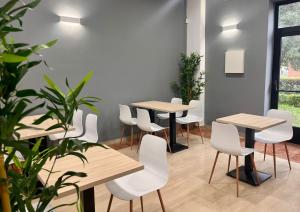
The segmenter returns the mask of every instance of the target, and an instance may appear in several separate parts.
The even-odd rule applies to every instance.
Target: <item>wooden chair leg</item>
[[[113,195],[111,194],[108,206],[107,211],[108,212],[110,212],[111,207],[113,198]]]
[[[140,147],[143,134],[143,131],[141,130],[138,142],[137,148],[137,152],[138,152]]]
[[[274,170],[274,176],[276,179],[276,157],[275,148],[275,144],[271,144],[273,145],[273,156]]]
[[[267,144],[265,144],[264,147],[264,162],[266,157]]]
[[[180,123],[179,127],[180,125],[180,129],[182,137],[184,137],[183,130],[182,129],[182,125]]]
[[[166,130],[167,129],[162,130],[164,131],[165,138],[170,152],[171,154],[172,152],[170,145],[170,144]]]
[[[125,131],[125,127],[123,126],[121,130],[121,134],[120,145],[122,144],[123,138]]]
[[[130,212],[133,212],[133,200],[130,200]]]
[[[209,185],[210,183],[214,172],[218,157],[220,152],[218,151],[217,151],[215,159],[211,173],[209,181]]]
[[[291,167],[289,154],[286,142],[285,145],[284,143],[287,157],[290,170],[291,170]]]
[[[157,191],[159,198],[162,209],[163,212],[165,212],[165,209],[163,201],[161,195],[159,188]]]
[[[142,212],[144,212],[143,205],[143,196],[141,196],[140,199],[141,204],[141,208]]]
[[[199,123],[198,127],[200,132],[200,135],[202,140],[202,144],[204,144],[204,141],[202,132],[199,122],[198,125]]]
[[[227,174],[229,172],[230,168],[231,159],[231,155],[229,155],[228,165]]]
[[[133,126],[131,126],[131,151],[133,147]]]
[[[253,154],[251,154],[250,157],[251,161],[254,171],[255,177],[259,185],[261,184],[260,179],[259,179],[256,167],[256,165],[254,161]]]
[[[236,178],[237,192],[237,197],[239,197],[239,156],[236,156]]]
[[[187,124],[187,144],[189,147],[189,124]]]

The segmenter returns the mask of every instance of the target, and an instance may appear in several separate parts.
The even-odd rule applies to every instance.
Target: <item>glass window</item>
[[[280,28],[296,26],[300,26],[300,2],[297,2],[293,3],[285,5],[281,5],[279,8],[278,27]]]

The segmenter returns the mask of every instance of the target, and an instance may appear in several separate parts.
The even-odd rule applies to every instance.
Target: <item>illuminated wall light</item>
[[[238,24],[234,24],[230,25],[222,26],[222,30],[223,32],[235,30],[238,30]]]
[[[81,24],[81,20],[80,18],[65,16],[60,16],[60,22],[75,24]]]

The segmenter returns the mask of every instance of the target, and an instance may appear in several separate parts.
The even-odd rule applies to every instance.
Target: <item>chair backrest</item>
[[[167,183],[168,179],[168,172],[167,153],[166,148],[167,142],[163,138],[146,134],[142,139],[140,148],[139,157],[140,162],[144,165],[145,170],[148,170],[154,173]]]
[[[75,111],[74,112],[72,122],[74,128],[75,126],[76,133],[77,131],[80,136],[83,132],[83,111],[79,109]]]
[[[84,135],[85,138],[87,138],[87,141],[94,143],[97,143],[98,139],[98,135],[97,122],[97,116],[94,114],[88,114],[86,118],[86,131]]]
[[[139,109],[138,107],[137,112],[137,124],[140,129],[144,131],[151,131],[151,121],[150,116],[148,111],[144,109]]]
[[[190,116],[193,116],[199,118],[200,121],[202,119],[201,114],[201,101],[199,100],[192,100],[189,102],[189,106],[193,107],[192,108],[188,110],[188,114],[186,115]]]
[[[272,109],[268,111],[267,116],[270,117],[282,119],[286,120],[286,122],[280,125],[278,125],[268,129],[266,130],[278,133],[283,133],[287,135],[291,139],[293,136],[293,129],[292,124],[293,120],[293,116],[290,112],[281,110]]]
[[[241,153],[241,148],[240,139],[238,131],[236,127],[230,124],[224,124],[216,122],[213,122],[212,124],[211,145],[216,149],[221,152],[233,155],[240,155]]]
[[[126,123],[132,119],[132,116],[131,111],[129,107],[130,106],[119,104],[120,115],[119,116],[121,122]]]
[[[182,99],[180,98],[175,98],[175,97],[171,99],[171,103],[174,104],[182,104]],[[181,110],[180,112],[176,112],[176,117],[180,117],[184,114],[183,113]]]

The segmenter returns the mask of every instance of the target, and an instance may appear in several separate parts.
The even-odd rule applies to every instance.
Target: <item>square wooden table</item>
[[[73,156],[69,156],[57,159],[54,169],[54,173],[49,177],[48,185],[53,185],[56,181],[64,172],[68,171],[83,172],[87,174],[87,177],[82,178],[76,177],[70,178],[68,182],[78,182],[77,184],[80,190],[80,194],[83,202],[83,207],[85,212],[94,212],[95,208],[94,187],[98,185],[135,172],[139,171],[143,169],[143,165],[140,163],[126,156],[115,150],[109,148],[105,149],[102,147],[93,147],[89,149],[84,154],[88,160],[88,163],[83,164],[81,160]],[[72,187],[66,187],[59,190],[58,193],[59,194],[58,198],[64,197],[68,195],[76,193],[76,190]],[[48,171],[42,170],[39,174],[39,178],[41,182],[45,185],[48,174]],[[43,168],[49,170],[54,162],[52,161],[48,161]]]
[[[262,116],[241,113],[239,114],[233,115],[217,119],[216,121],[222,123],[230,124],[241,127],[245,128],[245,148],[254,148],[255,144],[255,130],[261,131],[281,124],[286,122],[286,120],[281,119]],[[240,176],[240,180],[241,180],[247,183],[255,186],[259,185],[256,179],[253,171],[253,167],[251,161],[251,156],[245,156],[245,165],[240,167],[239,170]],[[273,175],[258,171],[258,176],[261,183],[262,183],[271,177]],[[236,178],[236,170],[227,173],[227,175]],[[254,152],[253,157],[254,159]]]
[[[145,101],[147,102],[142,102],[132,103],[131,105],[135,107],[141,108],[148,109],[150,116],[151,122],[155,122],[155,112],[153,111],[160,111],[169,113],[169,131],[170,147],[173,153],[189,148],[187,146],[180,144],[176,142],[176,112],[186,111],[192,108],[191,106],[187,105],[168,103],[170,102],[152,101]]]
[[[64,132],[64,129],[60,128],[55,129],[47,131],[48,128],[58,123],[58,119],[48,119],[46,120],[42,123],[38,125],[35,125],[32,123],[43,115],[34,115],[30,116],[27,116],[23,118],[20,122],[25,125],[31,127],[27,129],[22,129],[17,131],[20,135],[20,140],[25,140],[29,139],[42,137],[50,135]],[[75,128],[71,126],[70,125],[69,131],[74,130]]]

